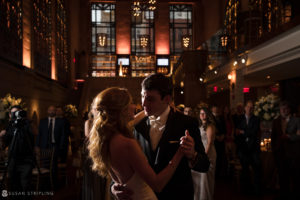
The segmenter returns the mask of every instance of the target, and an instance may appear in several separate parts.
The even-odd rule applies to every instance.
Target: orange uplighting
[[[156,48],[156,54],[159,55],[168,55],[169,53],[169,48],[167,47],[160,47]]]
[[[230,83],[236,83],[236,71],[235,70],[231,72],[228,76],[228,80],[230,80]]]
[[[31,68],[31,38],[29,37],[31,29],[30,28],[30,23],[25,19],[24,18],[23,27],[23,63],[22,61],[23,66],[28,67],[26,68]]]
[[[23,66],[28,67],[26,68],[30,68],[31,64],[31,61],[30,52],[28,52],[26,48],[23,47]]]
[[[155,53],[158,55],[168,55],[170,54],[169,45],[169,34],[161,31],[165,31],[166,30],[161,30],[160,33],[158,33],[155,37]]]
[[[118,54],[130,54],[130,43],[129,43],[126,41],[121,41],[121,40],[117,43],[116,52]]]
[[[55,48],[53,44],[52,45],[52,49],[51,64],[51,79],[56,80],[57,80],[56,75],[56,70],[55,59],[56,61],[55,56]]]

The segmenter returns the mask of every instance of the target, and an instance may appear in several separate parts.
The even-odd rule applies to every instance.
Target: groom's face
[[[169,101],[169,99],[168,95],[163,98],[162,99],[160,93],[156,90],[144,90],[143,88],[141,93],[142,99],[142,105],[144,109],[146,115],[149,116],[153,115],[157,117],[158,116],[165,110],[168,105]]]

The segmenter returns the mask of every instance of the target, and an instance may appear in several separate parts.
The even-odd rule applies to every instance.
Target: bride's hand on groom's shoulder
[[[115,199],[120,200],[132,200],[131,195],[132,197],[133,191],[126,187],[124,184],[114,183],[111,188],[111,191],[115,198]]]

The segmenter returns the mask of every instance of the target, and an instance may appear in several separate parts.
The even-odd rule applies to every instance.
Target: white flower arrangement
[[[259,117],[264,120],[269,121],[270,121],[278,117],[279,115],[279,98],[273,94],[269,94],[268,96],[262,97],[256,102],[255,103],[254,111],[254,115]]]
[[[71,104],[69,104],[65,106],[65,116],[68,118],[74,118],[78,116],[78,112],[76,106]]]

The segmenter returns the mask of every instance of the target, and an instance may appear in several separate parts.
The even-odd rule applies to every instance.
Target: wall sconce
[[[246,53],[245,53],[240,56],[240,60],[242,64],[246,64],[247,60],[248,57]]]
[[[188,48],[190,46],[191,40],[191,36],[189,35],[183,35],[182,38],[182,44],[183,48]]]
[[[229,37],[226,33],[224,33],[220,35],[220,41],[221,47],[227,47],[228,43]]]
[[[231,72],[230,72],[227,77],[230,82],[231,83],[235,83],[236,81],[236,71],[235,70]]]
[[[180,83],[180,87],[183,88],[184,86],[184,82],[182,80]]]
[[[97,47],[106,47],[107,45],[107,34],[103,33],[99,33],[101,34],[97,34]]]
[[[139,40],[140,38],[140,46],[144,48],[148,47],[149,43],[149,35],[140,35],[139,38],[140,36]]]

